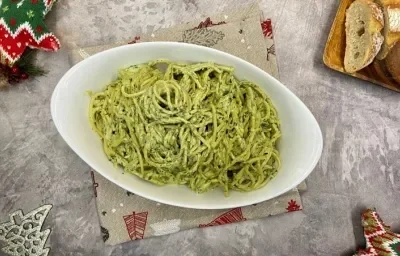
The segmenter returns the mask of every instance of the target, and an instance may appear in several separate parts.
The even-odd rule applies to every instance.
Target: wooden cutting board
[[[346,43],[345,26],[346,11],[350,5],[355,0],[341,0],[339,8],[333,23],[324,52],[323,61],[328,67],[340,72],[374,83],[395,91],[400,92],[400,84],[395,81],[387,70],[384,61],[380,61],[376,59],[367,67],[353,74],[345,72],[343,63],[344,59]]]

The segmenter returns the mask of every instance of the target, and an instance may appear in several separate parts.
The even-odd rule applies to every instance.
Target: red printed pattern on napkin
[[[299,206],[295,200],[292,200],[288,202],[288,207],[286,209],[288,212],[299,211],[301,210],[300,204]]]
[[[199,227],[206,227],[222,225],[238,222],[247,220],[243,217],[242,210],[241,208],[235,208],[219,216],[211,222],[207,224],[200,224]]]
[[[143,239],[146,227],[147,221],[148,212],[144,212],[138,213],[133,212],[133,214],[131,215],[123,216],[123,217],[130,239],[133,240]]]

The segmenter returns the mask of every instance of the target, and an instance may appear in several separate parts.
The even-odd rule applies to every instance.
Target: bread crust
[[[377,54],[377,59],[381,60],[385,59],[390,51],[397,42],[400,41],[400,0],[376,0],[383,9],[385,25],[384,34],[384,42],[380,52]]]
[[[393,79],[400,84],[400,43],[397,43],[392,49],[385,60],[385,62],[387,69],[391,74]]]
[[[385,22],[384,19],[384,15],[382,10],[379,5],[371,1],[366,1],[369,5],[372,10],[373,16],[377,22],[378,22],[381,27],[381,30],[383,27]]]

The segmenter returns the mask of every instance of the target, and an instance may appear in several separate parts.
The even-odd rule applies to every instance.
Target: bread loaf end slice
[[[369,65],[374,59],[380,50],[384,39],[381,33],[384,23],[383,13],[380,7],[371,0],[355,0],[350,6],[346,12],[346,21],[345,25],[346,29],[346,48],[344,62],[344,67],[346,72],[353,73],[358,71]]]

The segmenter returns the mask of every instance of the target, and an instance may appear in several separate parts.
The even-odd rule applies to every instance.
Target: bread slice
[[[391,74],[393,79],[399,83],[400,85],[400,42],[398,42],[392,49],[387,56],[385,60],[385,62],[387,69]]]
[[[384,42],[379,53],[376,58],[381,60],[385,58],[394,45],[400,40],[400,0],[377,0],[377,3],[382,7],[384,14],[385,23],[383,32],[384,38]]]
[[[346,48],[344,62],[345,72],[354,73],[369,65],[374,59],[380,50],[383,41],[383,37],[381,34],[384,24],[383,13],[380,7],[371,0],[355,0],[350,6],[346,12],[346,20],[345,24],[346,32]]]

